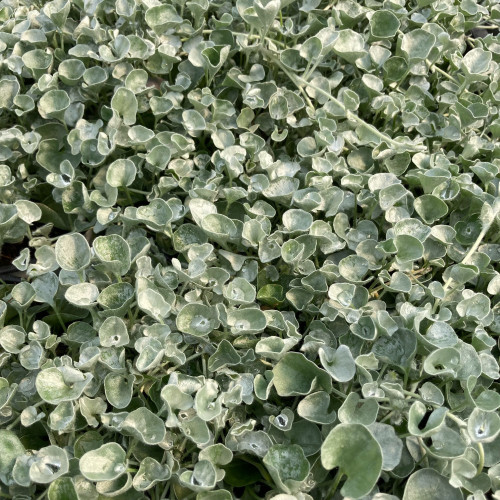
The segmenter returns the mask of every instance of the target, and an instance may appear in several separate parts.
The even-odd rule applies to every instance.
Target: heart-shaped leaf
[[[382,450],[379,444],[367,428],[359,424],[340,424],[330,431],[321,448],[321,463],[328,470],[338,466],[340,473],[348,477],[341,490],[342,495],[359,498],[369,493],[378,480],[382,468],[383,460]],[[364,464],[370,464],[369,468]]]
[[[80,471],[84,477],[90,481],[110,481],[119,477],[126,472],[126,454],[122,447],[116,443],[107,443],[96,449],[86,452],[80,459],[79,465]]]

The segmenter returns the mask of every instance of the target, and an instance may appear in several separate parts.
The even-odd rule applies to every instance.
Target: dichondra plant
[[[4,0],[0,2],[0,289],[0,497],[15,500],[184,500],[333,500],[500,500],[500,273],[500,5],[494,0],[214,0]]]

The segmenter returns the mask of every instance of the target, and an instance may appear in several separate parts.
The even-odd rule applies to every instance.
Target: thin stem
[[[167,495],[169,491],[171,483],[171,481],[168,481],[160,496],[160,500],[163,500],[167,498]]]
[[[485,459],[484,449],[482,443],[477,443],[478,447],[479,455],[479,459],[476,476],[479,476],[483,470]]]
[[[347,397],[347,395],[340,391],[334,388],[332,388],[332,392],[343,399],[346,399]]]
[[[377,380],[381,380],[385,372],[388,367],[388,364],[386,363],[384,363],[378,375]]]
[[[307,76],[310,69],[312,63],[312,59],[307,62],[306,67],[303,72],[302,75],[306,80],[307,78]]]
[[[186,358],[186,361],[182,364],[178,364],[171,367],[167,370],[167,374],[169,374],[173,372],[179,368],[180,367],[184,365],[188,362],[199,357],[205,353],[201,352],[200,353],[196,353]]]
[[[18,417],[6,427],[6,430],[11,430],[21,419],[21,415],[18,415]]]
[[[467,427],[467,424],[461,419],[450,412],[446,412],[446,417],[454,421],[460,427]]]
[[[455,83],[455,84],[460,85],[460,82],[455,78],[434,64],[427,60],[426,61],[426,62],[433,71],[437,71],[438,72]]]
[[[357,193],[354,193],[354,204],[353,221],[353,225],[355,229],[357,226]]]
[[[64,332],[66,333],[66,326],[58,310],[54,304],[52,307],[52,308]]]
[[[408,18],[414,13],[418,10],[421,9],[421,6],[417,4],[416,6],[407,13],[407,16]]]
[[[186,437],[185,436],[181,444],[178,449],[178,451],[181,455],[182,454],[185,448],[188,441],[188,438]]]
[[[140,190],[133,188],[128,187],[127,190],[134,193],[138,194],[142,194],[147,195],[151,194],[151,191],[146,191]]]
[[[386,415],[382,418],[380,422],[383,423],[391,418],[395,412],[395,410],[392,410]]]
[[[420,449],[422,453],[422,457],[420,461],[418,462],[422,462],[423,461],[426,467],[429,467],[429,464],[427,451],[424,445],[423,440],[421,437],[418,437],[418,441]]]
[[[129,459],[137,443],[137,441],[136,439],[132,439],[131,442],[129,442],[128,448],[126,456],[126,460]]]
[[[244,455],[240,457],[240,459],[251,464],[259,470],[262,475],[262,476],[267,484],[273,485],[273,482],[271,477],[266,469],[258,462],[253,460],[249,457],[248,457]]]
[[[129,191],[128,188],[125,188],[125,192],[127,200],[130,205],[132,205],[134,204]]]
[[[343,473],[340,468],[337,472],[332,485],[325,497],[325,500],[331,500],[334,496],[336,491],[343,476]]]
[[[207,357],[204,355],[202,358],[202,366],[203,374],[204,374],[207,379],[208,377],[208,372],[207,361]]]
[[[315,108],[312,102],[303,87],[299,87],[299,90],[303,96],[307,104],[314,114],[315,111]]]
[[[45,491],[40,495],[38,497],[37,496],[35,500],[40,500],[44,498],[45,498],[46,494],[47,494],[48,490]]]
[[[50,429],[47,424],[45,424],[42,420],[42,425],[44,428],[45,432],[46,432],[49,439],[50,444],[58,446],[57,440],[56,439],[54,435]]]
[[[309,78],[313,73],[317,67],[322,61],[323,58],[320,56],[310,68],[310,69],[305,71],[303,75],[303,76],[307,81]]]
[[[411,398],[417,399],[427,404],[429,404],[428,402],[415,393],[411,391],[405,390],[403,388],[402,393]]]

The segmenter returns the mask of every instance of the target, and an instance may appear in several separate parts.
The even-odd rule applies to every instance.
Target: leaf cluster
[[[15,500],[270,499],[471,500],[500,499],[500,269],[500,7],[495,0],[336,1],[322,0],[55,0],[47,1],[4,0],[0,2],[0,228],[2,295],[0,302],[0,497]]]

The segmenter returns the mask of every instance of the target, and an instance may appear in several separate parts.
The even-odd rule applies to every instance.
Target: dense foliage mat
[[[394,0],[357,2],[350,0],[171,0],[5,0],[0,3],[0,226],[2,289],[0,311],[0,497],[21,500],[174,499],[227,500],[276,499],[470,500],[500,499],[500,418],[499,414],[500,256],[500,39],[500,5],[494,0]]]

